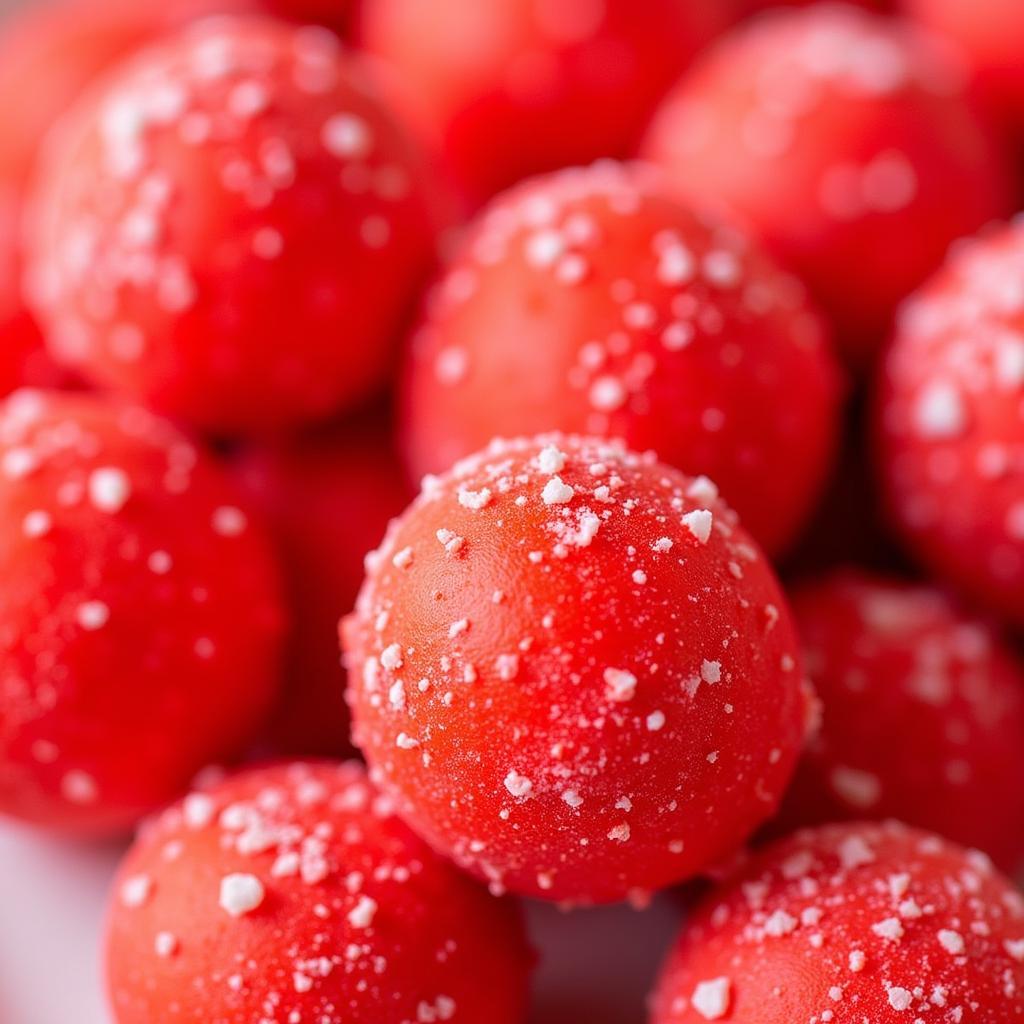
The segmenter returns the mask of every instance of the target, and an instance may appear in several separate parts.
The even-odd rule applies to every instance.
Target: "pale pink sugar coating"
[[[766,849],[693,912],[666,964],[653,1000],[651,1024],[698,1024],[718,1020],[738,1024],[1012,1024],[1024,1019],[1024,899],[981,853],[968,852],[935,836],[896,823],[835,825],[800,832]]]
[[[495,899],[434,854],[393,815],[392,804],[369,785],[362,765],[290,762],[207,782],[147,826],[123,863],[111,895],[106,944],[107,982],[117,1024],[206,1024],[242,1021],[263,1024],[474,1024],[485,1019],[500,1024],[521,1024],[531,959],[516,906]]]
[[[803,739],[806,709],[796,642],[785,601],[765,559],[706,478],[691,478],[606,440],[552,435],[494,443],[441,478],[432,478],[368,563],[368,578],[345,632],[355,741],[411,826],[464,867],[500,888],[560,900],[608,902],[693,876],[735,848],[777,805]]]

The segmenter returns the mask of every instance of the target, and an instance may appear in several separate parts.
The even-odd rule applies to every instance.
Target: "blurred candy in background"
[[[704,1024],[1022,1024],[1024,1017],[1024,680],[1024,3],[1014,0],[116,0],[0,3],[0,485],[0,1024]]]

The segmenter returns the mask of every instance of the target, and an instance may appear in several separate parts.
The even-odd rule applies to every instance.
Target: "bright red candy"
[[[50,384],[55,377],[45,358],[40,332],[24,301],[21,288],[21,235],[25,195],[41,141],[82,91],[105,68],[157,34],[194,17],[255,6],[257,0],[162,0],[158,3],[143,3],[138,0],[56,0],[25,5],[13,16],[7,15],[0,29],[0,108],[4,113],[4,126],[0,138],[0,395],[24,384]]]
[[[865,817],[899,819],[985,851],[1010,871],[1024,864],[1024,668],[993,627],[968,615],[938,590],[846,570],[794,591],[791,598],[804,652],[804,663],[823,708],[822,724],[808,747],[785,802],[778,828]]]
[[[1024,220],[958,246],[942,271],[904,307],[897,332],[887,354],[879,390],[877,416],[880,460],[893,517],[918,558],[931,570],[1017,625],[1024,625],[1024,423],[1021,413],[1024,396]]]
[[[113,74],[71,114],[53,145],[37,190],[32,291],[54,352],[95,382],[133,394],[155,407],[218,433],[266,432],[325,416],[378,388],[391,364],[393,339],[408,300],[433,257],[434,223],[430,176],[421,156],[367,86],[360,66],[329,31],[260,19],[205,20],[143,52]]]
[[[793,277],[781,272],[735,227],[683,204],[667,192],[660,177],[641,167],[604,163],[566,171],[525,184],[501,197],[482,214],[431,297],[413,339],[405,371],[403,442],[411,465],[418,473],[440,470],[495,438],[552,429],[622,438],[635,450],[654,448],[667,463],[713,478],[752,534],[772,553],[790,542],[815,503],[834,454],[841,387],[825,327]]]
[[[956,48],[969,65],[982,98],[994,113],[1019,130],[1024,129],[1024,61],[1020,58],[1024,45],[1024,5],[1018,0],[986,0],[982,5],[967,0],[901,0],[908,13],[930,30],[943,37]]]
[[[804,10],[775,12],[740,27],[704,56],[674,90],[654,120],[643,153],[668,169],[683,191],[722,200],[740,213],[776,256],[800,274],[838,324],[850,361],[864,364],[875,354],[896,304],[938,266],[951,242],[1006,211],[1008,200],[1003,171],[990,140],[961,93],[962,69],[944,52],[903,23],[841,5],[821,5]]]
[[[463,183],[481,200],[529,175],[608,156],[628,156],[654,106],[700,48],[729,22],[732,0],[531,0],[364,0],[361,11],[361,43],[366,50],[393,66],[402,84],[409,119],[442,149]]]
[[[803,741],[806,708],[794,634],[785,602],[766,560],[705,478],[694,479],[608,442],[552,434],[532,440],[498,441],[442,478],[432,478],[371,561],[355,614],[345,623],[355,740],[410,825],[463,867],[504,889],[556,900],[608,902],[690,877],[733,849],[776,808]]]
[[[276,691],[282,617],[277,576],[266,536],[239,505],[239,495],[217,466],[176,429],[142,409],[92,397],[18,391],[0,407],[0,737],[0,812],[58,828],[94,833],[126,828],[144,813],[175,797],[205,764],[239,753],[261,724]]]
[[[274,751],[308,755],[342,754],[348,751],[348,717],[338,640],[338,621],[351,611],[364,576],[364,557],[383,539],[389,520],[403,511],[411,498],[404,474],[379,423],[362,420],[293,442],[255,448],[243,454],[235,470],[239,481],[265,513],[277,535],[287,579],[292,622],[286,654],[286,677],[280,705],[272,719],[269,739]]]
[[[407,1024],[449,1021],[518,1024],[523,1020],[530,960],[516,907],[491,897],[434,854],[393,815],[390,803],[370,788],[361,765],[293,763],[245,772],[193,793],[146,828],[120,869],[109,914],[106,952],[108,985],[116,1024]]]
[[[1024,1017],[1024,903],[1019,891],[993,869],[985,857],[897,823],[836,825],[804,831],[769,848],[695,910],[667,962],[654,999],[651,1024],[699,1024],[720,1020],[738,1024],[793,1024],[814,1021],[848,1024],[933,1021],[937,1024],[1018,1024]]]

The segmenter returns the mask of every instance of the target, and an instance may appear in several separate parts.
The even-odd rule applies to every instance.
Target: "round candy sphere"
[[[412,827],[469,871],[516,892],[562,901],[606,902],[689,878],[738,846],[777,806],[803,740],[806,707],[794,634],[785,602],[767,562],[705,477],[695,479],[605,441],[551,435],[495,443],[441,478],[432,478],[369,563],[368,579],[345,629],[355,740]]]
[[[206,1024],[231,1021],[270,1024],[404,1024],[453,1021],[519,1024],[523,1020],[530,960],[517,907],[495,899],[432,852],[394,816],[390,802],[374,792],[358,764],[288,764],[250,770],[193,793],[146,828],[122,865],[110,905],[106,945],[107,981],[116,1024]]]
[[[375,390],[390,368],[393,338],[408,299],[433,258],[434,225],[429,168],[365,82],[360,65],[326,28],[297,28],[269,19],[224,18],[203,21],[138,54],[84,98],[54,138],[36,188],[30,289],[54,354],[99,384],[135,395],[161,410],[218,433],[266,433],[327,415]]]
[[[442,149],[463,185],[481,200],[529,175],[607,156],[627,156],[632,150],[651,111],[694,54],[729,22],[733,0],[647,0],[639,5],[628,0],[504,0],[500,3],[471,0],[366,0],[361,10],[362,47],[394,68],[406,94],[402,104],[411,121]]]
[[[257,0],[166,0],[158,4],[139,3],[135,0],[47,0],[18,7],[16,13],[6,15],[0,28],[0,109],[4,109],[4,129],[0,137],[0,395],[26,384],[44,387],[60,379],[46,357],[40,331],[22,296],[22,225],[26,194],[42,140],[79,94],[101,71],[151,38],[194,17],[252,6]]]
[[[967,62],[982,100],[991,111],[1019,135],[1024,128],[1024,66],[1019,58],[1024,44],[1024,7],[1015,0],[986,0],[985,4],[974,6],[967,0],[901,0],[907,12],[928,29],[943,37]]]
[[[875,355],[896,304],[937,267],[951,242],[1006,211],[1008,200],[1003,170],[987,133],[962,95],[962,68],[932,42],[903,23],[841,4],[772,13],[741,27],[705,55],[671,93],[653,123],[642,151],[667,169],[685,192],[720,199],[741,214],[777,257],[801,275],[837,323],[850,362],[863,365]]]
[[[985,851],[1010,871],[1024,864],[1024,678],[1024,669],[995,629],[965,613],[941,591],[849,570],[799,588],[791,597],[804,653],[804,662],[823,709],[822,723],[806,751],[775,828],[863,817],[899,819]]]
[[[943,270],[904,307],[899,326],[885,359],[877,403],[877,426],[880,462],[893,518],[920,562],[1017,626],[1024,625],[1024,423],[1021,413],[1024,378],[1024,220],[956,247]]]
[[[752,534],[771,553],[787,546],[811,510],[829,470],[837,436],[841,386],[825,327],[794,278],[779,270],[740,230],[672,197],[660,176],[640,166],[602,163],[541,178],[509,191],[484,212],[463,242],[450,269],[434,290],[413,339],[405,368],[403,441],[410,464],[418,472],[439,471],[494,438],[554,429],[622,438],[634,449],[654,448],[667,463],[713,478]]]
[[[214,463],[175,428],[141,409],[94,397],[18,391],[0,407],[0,667],[0,811],[40,824],[89,834],[125,829],[144,813],[178,796],[197,771],[212,761],[238,754],[261,724],[276,691],[282,617],[276,568],[266,536],[241,506],[237,490]]]
[[[935,836],[891,823],[834,825],[801,832],[766,849],[694,911],[667,962],[653,1001],[651,1024],[700,1024],[720,1020],[740,1024],[784,1024],[815,1020],[843,1024],[920,1021],[1018,1024],[1024,1014],[1024,902],[1019,891],[978,852],[970,853]]]
[[[268,744],[274,752],[301,755],[341,755],[352,751],[348,743],[349,722],[338,637],[338,622],[352,609],[364,575],[364,555],[379,544],[391,518],[402,512],[411,497],[403,470],[380,423],[371,418],[362,418],[299,440],[251,448],[242,454],[235,467],[238,481],[264,513],[277,536],[287,583],[291,627],[286,647],[285,679],[280,702],[269,724]]]

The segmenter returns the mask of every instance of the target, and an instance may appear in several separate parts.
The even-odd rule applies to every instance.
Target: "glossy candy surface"
[[[409,463],[416,473],[439,471],[495,438],[553,429],[621,438],[637,451],[652,448],[670,465],[712,477],[755,538],[773,554],[791,542],[815,503],[834,454],[842,387],[827,329],[796,280],[782,271],[735,225],[673,198],[659,175],[639,166],[607,162],[541,177],[507,192],[483,212],[461,244],[445,276],[435,286],[411,341],[404,372],[402,439]]]
[[[774,830],[778,834],[796,826],[863,817],[901,820],[986,851],[1010,872],[1024,862],[1024,706],[1024,670],[1007,642],[992,625],[972,616],[935,587],[906,583],[849,569],[800,587],[790,595],[804,651],[804,663],[823,709],[821,726],[811,740]]]
[[[1024,222],[1017,221],[957,246],[944,268],[906,304],[880,374],[876,421],[880,470],[893,518],[909,547],[925,567],[1017,626],[1024,624],[1024,235]]]
[[[530,962],[516,907],[495,900],[436,856],[393,815],[390,803],[371,789],[359,764],[288,764],[246,771],[195,791],[147,827],[121,867],[109,909],[106,953],[108,989],[117,1024],[404,1024],[454,1021],[521,1024]]]
[[[0,811],[44,825],[88,834],[126,830],[143,814],[173,798],[211,761],[241,754],[269,710],[277,688],[283,610],[269,540],[219,466],[173,426],[141,409],[93,397],[18,391],[0,407],[0,737]]]
[[[512,891],[558,900],[608,902],[692,876],[731,851],[776,807],[803,738],[806,708],[794,633],[784,599],[765,559],[706,478],[694,479],[606,442],[551,435],[496,443],[440,479],[428,480],[421,496],[395,524],[369,566],[369,576],[345,631],[356,742],[412,827],[470,871]]]
[[[700,198],[714,198],[732,207],[785,265],[800,275],[836,322],[848,360],[859,367],[871,362],[882,341],[896,304],[941,263],[948,244],[1008,210],[1008,187],[995,145],[964,95],[965,71],[943,48],[905,24],[847,6],[826,4],[796,11],[777,11],[741,26],[706,52],[674,89],[654,119],[642,153],[668,170],[681,189]]]
[[[696,909],[667,962],[654,999],[651,1024],[698,1024],[720,1020],[740,1024],[792,1024],[813,1019],[839,1024],[896,1024],[901,1021],[974,1022],[1017,1024],[1024,1016],[1024,899],[982,854],[967,852],[932,835],[891,823],[836,825],[801,832],[768,848]]]
[[[384,383],[405,306],[432,261],[435,223],[431,178],[426,162],[372,90],[360,64],[327,29],[291,26],[268,18],[205,20],[145,50],[105,79],[101,88],[83,99],[54,140],[36,190],[31,291],[55,355],[97,383],[129,393],[160,409],[216,433],[269,433],[326,416],[365,397]]]
[[[470,194],[480,201],[526,176],[607,156],[624,157],[630,153],[655,105],[699,49],[729,22],[733,0],[645,0],[640,4],[627,0],[366,0],[360,13],[362,47],[392,67],[402,88],[404,112],[441,150]]]

